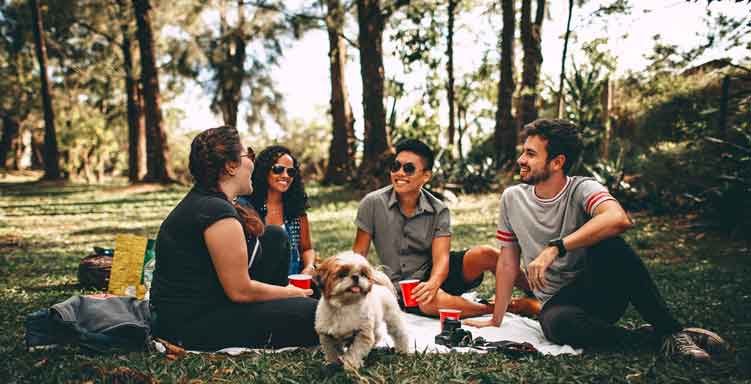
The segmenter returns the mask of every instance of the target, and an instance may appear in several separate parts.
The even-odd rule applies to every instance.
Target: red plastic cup
[[[448,318],[451,319],[459,320],[460,318],[461,310],[453,309],[439,309],[439,315],[441,327],[442,329],[444,320]]]
[[[411,279],[409,280],[403,280],[399,282],[401,289],[403,297],[404,307],[414,307],[418,305],[417,301],[412,297],[412,290],[421,282],[416,279]]]
[[[304,289],[310,289],[311,287],[312,276],[304,274],[294,274],[288,276],[289,283],[299,288]]]

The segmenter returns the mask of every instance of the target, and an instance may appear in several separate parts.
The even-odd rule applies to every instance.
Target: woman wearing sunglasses
[[[265,148],[258,154],[252,178],[254,191],[249,200],[267,224],[280,226],[285,229],[288,235],[290,244],[290,250],[288,270],[288,274],[296,274],[300,273],[312,275],[314,271],[315,252],[312,246],[309,224],[306,212],[308,204],[303,182],[299,174],[299,163],[287,147],[276,145]]]
[[[156,266],[150,294],[154,335],[189,349],[214,350],[229,347],[278,347],[315,345],[319,342],[313,326],[317,301],[308,297],[313,292],[287,284],[286,270],[276,271],[280,255],[290,253],[282,246],[275,247],[273,243],[286,244],[286,234],[272,226],[266,227],[254,209],[235,203],[237,196],[250,194],[252,190],[251,176],[254,168],[253,150],[242,146],[236,129],[225,126],[206,130],[197,135],[191,145],[189,168],[195,182],[193,187],[164,220],[157,235]],[[265,243],[263,238],[277,239]]]

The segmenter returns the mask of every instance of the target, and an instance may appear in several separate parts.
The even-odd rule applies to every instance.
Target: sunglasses
[[[415,172],[416,171],[416,167],[414,163],[410,162],[408,162],[403,164],[399,161],[398,160],[394,160],[390,166],[390,169],[391,173],[395,173],[402,169],[407,176],[412,176]]]
[[[251,161],[255,161],[255,153],[253,149],[249,146],[247,148],[247,153],[240,156],[241,157],[248,157]]]
[[[297,169],[293,168],[288,168],[280,164],[277,164],[271,167],[271,171],[273,174],[280,175],[286,171],[287,175],[290,177],[295,177],[298,173]]]

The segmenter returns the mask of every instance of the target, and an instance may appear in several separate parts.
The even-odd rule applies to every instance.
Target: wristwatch
[[[558,253],[557,258],[560,258],[564,256],[567,252],[563,242],[563,239],[557,238],[559,239],[554,239],[548,242],[546,246],[555,247],[558,249]]]

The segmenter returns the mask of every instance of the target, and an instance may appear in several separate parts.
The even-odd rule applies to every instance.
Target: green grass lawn
[[[32,352],[25,351],[23,320],[29,312],[50,306],[77,294],[90,293],[77,285],[76,271],[79,260],[95,245],[113,247],[116,233],[128,233],[155,237],[162,219],[188,190],[184,187],[108,185],[97,186],[0,181],[0,355],[0,383],[27,382],[254,382],[287,383],[364,381],[384,383],[543,382],[640,382],[749,382],[749,343],[751,339],[751,269],[749,243],[729,241],[723,233],[707,231],[694,216],[655,217],[644,214],[635,215],[637,226],[626,235],[643,257],[671,307],[686,324],[714,329],[738,348],[738,360],[706,364],[666,360],[657,356],[650,346],[621,346],[605,351],[586,351],[582,356],[507,358],[500,354],[425,354],[401,355],[377,351],[371,354],[359,377],[323,371],[320,349],[302,349],[292,352],[231,357],[206,355],[182,357],[174,361],[154,352],[90,355],[74,347]],[[324,257],[349,248],[355,235],[353,221],[359,196],[342,188],[308,188],[313,206],[309,213],[316,250]],[[451,205],[454,232],[453,249],[476,244],[493,244],[499,197],[495,195],[462,196],[459,203]],[[641,320],[631,308],[621,323],[640,324]],[[493,279],[487,276],[480,290],[483,295],[491,294]]]

